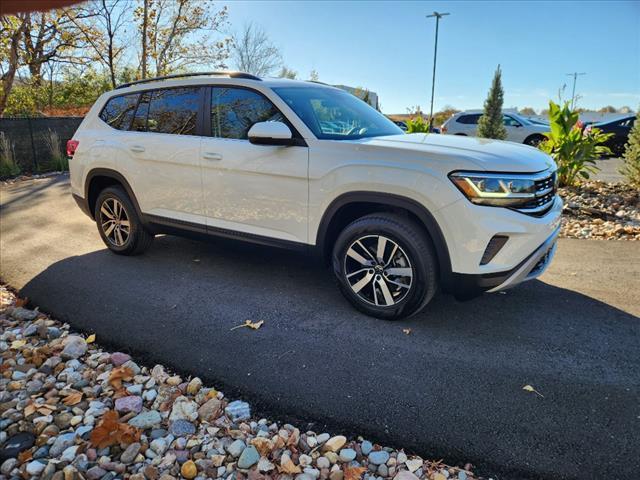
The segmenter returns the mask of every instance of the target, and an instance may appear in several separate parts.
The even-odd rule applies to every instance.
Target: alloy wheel
[[[397,243],[389,238],[381,235],[369,235],[356,239],[346,251],[344,262],[344,273],[351,290],[362,300],[370,304],[380,307],[389,307],[395,305],[404,299],[411,289],[413,278],[413,269],[409,257]]]
[[[126,211],[122,203],[114,197],[103,200],[100,210],[100,223],[103,232],[108,241],[117,247],[123,247],[129,239],[130,235],[130,221]]]

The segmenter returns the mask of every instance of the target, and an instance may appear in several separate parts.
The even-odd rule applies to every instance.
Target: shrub
[[[60,171],[64,171],[68,170],[68,159],[62,149],[61,141],[58,133],[48,128],[48,132],[43,134],[43,138],[50,155],[50,160],[46,167],[47,170]]]
[[[588,179],[590,174],[598,171],[595,161],[603,155],[611,154],[610,149],[602,144],[613,135],[611,134],[603,134],[597,127],[583,131],[579,122],[579,113],[568,108],[569,102],[565,102],[562,107],[550,100],[549,116],[550,126],[550,132],[544,134],[547,138],[539,144],[539,148],[553,157],[558,167],[558,179],[561,186],[573,185],[577,184],[580,178]]]
[[[620,171],[627,179],[629,183],[639,188],[640,188],[640,109],[639,107],[634,125],[630,132],[623,156],[623,165]]]
[[[484,104],[484,112],[478,122],[477,135],[478,137],[502,140],[506,139],[507,133],[504,124],[502,111],[503,99],[504,94],[501,82],[501,70],[499,64],[493,78],[491,87],[487,98]]]
[[[422,116],[417,116],[406,121],[407,129],[406,133],[429,133],[429,122],[425,120]]]
[[[0,132],[0,177],[6,177],[18,175],[20,172],[20,168],[15,161],[15,157],[14,146],[8,137],[4,132]]]

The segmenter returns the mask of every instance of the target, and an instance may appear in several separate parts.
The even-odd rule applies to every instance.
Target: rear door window
[[[150,103],[149,103],[146,127],[146,131],[157,133],[163,133],[181,135],[197,135],[196,129],[200,98],[200,87],[188,87],[182,88],[161,89],[151,92]]]
[[[138,101],[139,94],[137,92],[136,94],[124,95],[111,98],[103,108],[99,115],[100,118],[111,127],[120,130],[128,130],[130,126]]]

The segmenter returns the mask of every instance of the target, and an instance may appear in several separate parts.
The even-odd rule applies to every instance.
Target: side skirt
[[[314,246],[292,241],[278,239],[210,226],[148,214],[142,214],[142,222],[155,234],[168,234],[204,240],[212,238],[222,238],[238,240],[250,243],[291,250],[306,252],[310,252],[314,250]]]

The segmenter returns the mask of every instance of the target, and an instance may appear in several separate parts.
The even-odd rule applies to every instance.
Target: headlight
[[[474,172],[453,172],[448,176],[461,192],[474,204],[513,208],[527,208],[536,202],[536,198],[545,197],[554,193],[553,180],[550,185],[547,181],[553,173],[548,171],[537,174],[506,174]]]

